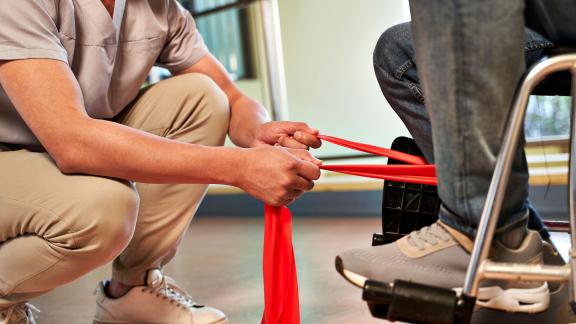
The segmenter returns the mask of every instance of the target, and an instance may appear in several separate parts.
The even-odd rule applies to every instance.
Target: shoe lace
[[[155,285],[144,288],[144,289],[156,294],[156,296],[161,297],[175,304],[180,307],[191,308],[198,308],[203,307],[203,305],[197,304],[190,295],[181,288],[176,284],[175,280],[167,276],[163,276],[162,281]]]
[[[416,247],[417,249],[421,251],[425,249],[426,244],[429,244],[433,246],[437,245],[440,241],[449,242],[452,238],[448,232],[441,227],[441,225],[435,223],[429,226],[428,226],[416,231],[411,232],[408,236],[407,240],[411,245]]]
[[[41,311],[30,303],[19,303],[11,306],[4,310],[0,311],[0,324],[18,323],[35,324],[36,315]]]

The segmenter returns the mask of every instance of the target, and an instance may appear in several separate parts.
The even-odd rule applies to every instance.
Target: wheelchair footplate
[[[403,321],[413,323],[458,324],[469,324],[474,308],[475,298],[465,296],[452,290],[405,281],[397,280],[392,283],[387,283],[371,280],[367,280],[363,288],[363,298],[366,302],[373,317],[395,321]]]

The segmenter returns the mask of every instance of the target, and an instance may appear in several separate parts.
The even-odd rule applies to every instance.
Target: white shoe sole
[[[550,296],[548,286],[545,281],[540,287],[532,288],[516,288],[504,289],[498,286],[483,287],[479,288],[476,304],[478,306],[510,312],[529,313],[536,313],[544,311],[548,308],[550,301]],[[456,291],[462,291],[459,287]]]
[[[540,287],[523,289],[519,288],[503,289],[498,286],[482,287],[479,289],[476,303],[477,306],[509,312],[528,313],[535,313],[544,311],[548,308],[550,300],[548,285],[545,281]],[[362,288],[368,278],[348,270],[342,268],[338,270],[347,280],[356,286]],[[461,292],[462,288],[453,288],[457,293]]]
[[[102,320],[94,319],[93,324],[155,324],[155,322],[136,322],[120,321],[106,320]],[[215,322],[207,323],[201,323],[204,324],[227,324],[229,323],[227,317],[222,319]]]

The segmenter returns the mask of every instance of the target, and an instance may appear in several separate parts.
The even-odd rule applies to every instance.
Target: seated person
[[[391,106],[404,123],[429,163],[434,164],[432,133],[430,122],[424,103],[424,94],[421,88],[415,60],[410,27],[410,23],[403,23],[392,27],[385,31],[378,41],[374,51],[374,70],[382,92]],[[525,28],[524,43],[525,62],[527,68],[539,61],[543,56],[543,50],[554,45],[543,36],[528,28]],[[538,231],[544,240],[551,244],[549,230],[544,226],[542,217],[527,198],[526,205],[529,211],[529,220],[528,227],[533,230]],[[524,156],[524,150],[520,153]]]
[[[439,196],[442,202],[437,223],[414,232],[391,244],[347,251],[340,254],[336,260],[337,270],[350,282],[361,287],[367,279],[391,282],[397,279],[412,281],[449,288],[462,288],[478,223],[503,137],[510,105],[517,85],[524,70],[540,57],[542,49],[553,45],[541,36],[524,28],[524,1],[420,0],[410,1],[412,14],[411,31],[407,24],[394,27],[384,33],[375,51],[374,65],[382,90],[392,106],[405,123],[429,162],[436,163]],[[523,145],[519,145],[509,182],[509,188],[498,222],[491,260],[538,264],[542,262],[542,237],[527,228],[531,213],[535,227],[546,240],[549,236],[528,200],[528,174]],[[547,309],[549,301],[549,290],[545,282],[492,282],[482,282],[477,301],[480,306],[511,312],[538,312]]]
[[[311,188],[319,175],[319,162],[304,149],[319,146],[317,131],[302,123],[269,121],[265,108],[243,93],[207,49],[190,14],[175,0],[128,1],[124,0],[93,0],[85,1],[41,0],[33,1],[1,0],[0,8],[0,323],[34,323],[28,301],[76,279],[95,268],[114,260],[112,278],[98,285],[96,323],[164,323],[187,324],[227,323],[226,316],[218,310],[198,304],[161,271],[175,255],[180,242],[210,183],[227,184],[241,188],[253,196],[273,205],[288,204]],[[168,68],[176,76],[141,90],[148,73],[155,63]],[[221,147],[227,134],[241,148]]]

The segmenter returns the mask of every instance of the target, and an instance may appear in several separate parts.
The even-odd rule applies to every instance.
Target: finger
[[[307,150],[308,146],[302,143],[301,143],[293,138],[288,136],[281,136],[278,141],[277,143],[282,146],[284,147],[298,149],[302,149]]]
[[[289,149],[289,152],[296,156],[302,160],[310,162],[318,166],[322,165],[322,161],[314,157],[311,153],[306,150],[298,149]]]
[[[285,199],[282,204],[283,206],[287,206],[293,203],[296,199],[294,198],[287,198],[289,199]]]
[[[298,171],[298,175],[308,180],[317,180],[320,176],[320,170],[319,166],[310,162],[302,160],[300,164],[300,167]]]
[[[304,191],[308,191],[314,188],[314,182],[305,178],[301,176],[297,176],[294,182],[293,186],[291,186],[292,191],[293,190]]]
[[[304,191],[296,190],[292,191],[291,190],[289,197],[286,197],[284,201],[284,205],[288,205],[292,203],[302,196],[304,193]]]
[[[286,133],[291,135],[298,131],[301,131],[309,133],[314,135],[318,135],[319,134],[319,130],[309,127],[306,123],[300,122],[282,122],[281,126],[282,128]]]
[[[294,139],[303,144],[309,147],[315,148],[315,149],[319,148],[322,144],[321,140],[316,137],[317,134],[313,134],[301,131],[298,131],[294,133]]]

